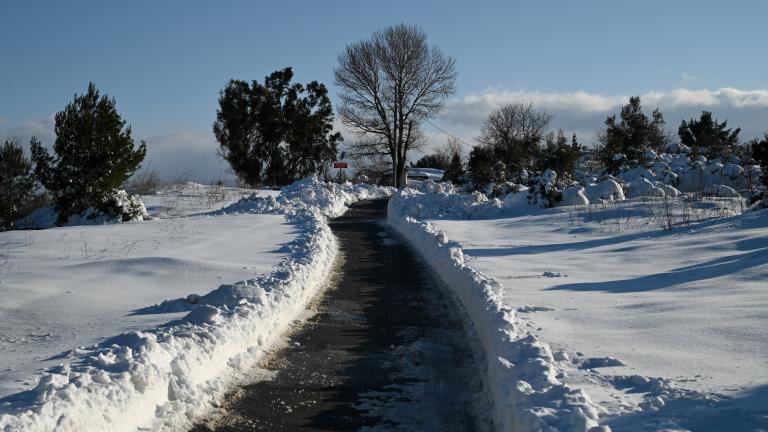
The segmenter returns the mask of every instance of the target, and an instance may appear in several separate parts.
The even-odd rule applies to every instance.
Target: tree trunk
[[[398,189],[403,188],[407,186],[407,173],[405,169],[405,160],[399,160],[396,165],[396,173],[395,171],[397,181],[396,181]]]

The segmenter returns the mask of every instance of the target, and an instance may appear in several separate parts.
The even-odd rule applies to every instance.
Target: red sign
[[[334,162],[333,164],[333,168],[341,169],[344,168],[348,168],[348,163],[344,162]]]

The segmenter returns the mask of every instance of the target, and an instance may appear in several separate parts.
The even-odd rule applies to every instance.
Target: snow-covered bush
[[[491,197],[503,197],[511,193],[517,193],[527,189],[525,186],[518,184],[506,181],[499,183],[494,183],[489,186],[489,191],[488,195]]]
[[[586,194],[585,188],[581,186],[572,186],[562,191],[561,198],[559,205],[564,206],[569,206],[588,205],[590,201]]]
[[[768,209],[768,197],[765,197],[755,202],[747,211],[756,211],[766,209]]]
[[[651,181],[643,177],[639,177],[631,182],[628,187],[628,198],[653,197],[662,197],[666,196],[664,189],[660,188],[661,183]]]
[[[729,198],[738,198],[742,196],[734,189],[728,186],[722,185],[713,185],[705,187],[705,193],[711,195],[718,197]]]
[[[28,215],[18,220],[15,225],[20,228],[35,229],[48,229],[58,224],[63,226],[84,225],[90,225],[119,222],[139,221],[150,217],[142,201],[138,196],[129,194],[123,190],[114,190],[105,194],[103,201],[99,202],[96,207],[90,207],[79,214],[72,214],[63,222],[54,205],[36,209]]]
[[[547,170],[540,175],[533,177],[529,184],[528,197],[529,203],[545,208],[553,207],[559,203],[563,196],[556,183],[557,175],[553,170]]]
[[[625,194],[620,184],[611,176],[606,176],[596,183],[590,183],[586,188],[586,194],[590,202],[599,202],[600,200],[613,201],[620,201],[625,199]]]
[[[148,216],[147,210],[140,198],[136,195],[129,194],[124,190],[112,190],[104,195],[102,200],[96,208],[95,217],[105,217],[109,219],[118,219],[123,222],[141,220]]]

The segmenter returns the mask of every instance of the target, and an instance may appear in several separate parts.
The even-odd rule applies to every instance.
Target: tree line
[[[601,164],[604,174],[616,175],[622,170],[649,163],[676,142],[671,132],[667,130],[662,112],[657,108],[649,116],[644,111],[639,96],[632,96],[617,114],[609,115],[597,135],[597,145],[591,149],[580,144],[575,133],[569,139],[561,129],[556,132],[548,128],[553,116],[545,111],[537,111],[531,103],[514,103],[503,106],[491,112],[486,119],[466,162],[453,163],[467,170],[458,175],[452,173],[445,179],[467,185],[476,190],[483,190],[496,184],[512,183],[527,184],[546,170],[553,170],[562,185],[573,181],[578,161],[585,156],[589,156]],[[731,157],[737,157],[746,162],[768,167],[768,131],[762,138],[741,142],[739,136],[741,128],[729,128],[727,120],[720,121],[709,111],[703,111],[699,117],[681,121],[677,131],[677,142],[685,148],[693,161],[701,157],[726,161]],[[415,166],[429,166],[451,171],[444,150],[424,155]],[[768,185],[768,170],[763,170],[763,182]]]
[[[398,24],[373,33],[371,37],[349,44],[338,57],[333,73],[340,103],[337,110],[340,121],[354,135],[346,147],[361,179],[401,187],[405,186],[409,154],[425,144],[422,124],[441,112],[448,97],[456,93],[456,60],[428,43],[426,33],[417,26]],[[0,229],[12,228],[15,221],[48,196],[55,206],[60,224],[93,208],[99,213],[128,220],[136,217],[138,205],[115,192],[140,167],[146,155],[146,142],[134,143],[130,128],[117,111],[115,99],[101,94],[92,82],[85,93],[78,95],[55,117],[55,140],[51,153],[35,136],[30,141],[31,159],[26,158],[19,138],[6,139],[0,146]],[[606,174],[615,174],[625,168],[645,163],[674,142],[659,108],[646,116],[639,96],[634,97],[615,115],[608,116],[598,135],[598,148],[586,149],[574,134],[550,130],[552,115],[527,103],[508,104],[489,113],[465,161],[459,141],[451,136],[446,147],[422,157],[415,166],[444,169],[444,179],[479,190],[506,183],[528,184],[544,172],[552,171],[561,182],[572,182],[578,160],[588,152],[603,164]],[[233,79],[220,91],[213,133],[218,142],[218,155],[225,160],[242,183],[249,186],[281,186],[310,175],[329,178],[329,166],[337,157],[343,138],[333,127],[335,117],[326,86],[314,80],[306,84],[293,83],[293,70],[288,66],[265,77],[263,82]],[[683,120],[676,131],[680,144],[689,149],[691,157],[724,158],[735,156],[752,158],[764,167],[768,166],[768,135],[740,145],[738,128],[730,128],[705,110],[698,119]]]

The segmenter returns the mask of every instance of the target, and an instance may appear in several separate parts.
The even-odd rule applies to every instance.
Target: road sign
[[[339,169],[348,168],[348,163],[344,162],[334,162],[333,164],[333,168]]]

